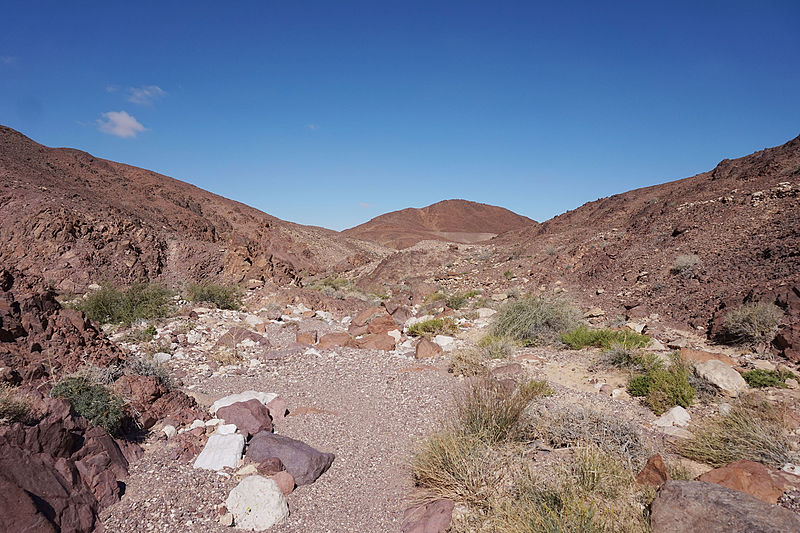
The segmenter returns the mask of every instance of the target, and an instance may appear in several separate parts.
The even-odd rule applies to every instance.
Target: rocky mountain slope
[[[342,234],[364,240],[375,242],[391,248],[404,249],[424,240],[436,240],[463,243],[471,243],[483,241],[510,230],[525,227],[535,226],[536,222],[503,208],[464,200],[445,200],[423,208],[409,208],[384,214],[356,227],[344,230]]]
[[[173,283],[217,278],[232,281],[275,279],[290,282],[304,273],[346,268],[375,254],[365,243],[354,243],[332,231],[289,223],[234,201],[228,200],[183,182],[150,171],[102,159],[77,150],[45,147],[9,128],[0,126],[0,259],[4,264],[40,275],[61,291],[82,291],[93,281],[112,280],[123,283],[146,279]]]

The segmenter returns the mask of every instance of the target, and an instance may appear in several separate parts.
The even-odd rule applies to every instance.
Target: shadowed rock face
[[[215,278],[230,281],[257,279],[295,280],[300,271],[312,272],[353,261],[354,257],[369,257],[370,253],[340,237],[336,232],[288,223],[242,204],[215,195],[183,182],[146,170],[101,159],[77,150],[45,147],[9,128],[0,126],[0,260],[25,272],[37,272],[61,291],[83,291],[91,282],[109,280],[125,283],[146,279],[172,282]]]
[[[391,248],[402,249],[407,248],[423,240],[433,240],[469,243],[484,241],[507,231],[523,227],[535,226],[537,222],[503,208],[464,200],[446,200],[421,209],[410,208],[381,215],[363,224],[343,231],[343,235],[374,242]]]

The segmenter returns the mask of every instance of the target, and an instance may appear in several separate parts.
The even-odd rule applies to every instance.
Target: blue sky
[[[503,206],[540,221],[600,197],[713,169],[719,161],[783,143],[800,134],[800,1],[640,2],[428,1],[96,2],[31,2],[0,2],[0,121],[46,145],[72,147],[175,177],[288,220],[339,229],[359,224],[378,214],[406,207],[421,207],[446,198],[462,198]]]

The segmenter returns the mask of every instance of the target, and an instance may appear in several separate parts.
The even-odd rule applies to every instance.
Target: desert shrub
[[[522,419],[523,412],[534,399],[554,393],[546,382],[533,380],[520,385],[513,390],[492,379],[488,379],[483,382],[474,382],[456,397],[456,417],[459,430],[474,435],[490,444],[506,440],[515,440],[523,434]]]
[[[440,292],[436,292],[426,295],[424,298],[424,303],[431,303],[437,301],[445,300],[447,297],[444,293]]]
[[[509,339],[492,335],[485,335],[478,343],[478,349],[483,356],[488,359],[500,359],[509,357],[514,351],[516,347],[516,343]]]
[[[511,271],[510,270],[506,270],[503,274],[506,279],[510,280],[516,277],[514,273]]]
[[[692,435],[679,449],[681,454],[691,459],[718,466],[745,459],[779,468],[790,462],[795,462],[799,459],[791,444],[788,431],[781,414],[771,404],[745,400],[733,405],[727,414],[716,416],[691,429]]]
[[[191,283],[186,288],[186,299],[194,304],[200,302],[213,304],[217,308],[224,309],[237,310],[241,308],[242,303],[241,289],[235,285],[223,285],[206,282],[201,283]]]
[[[628,390],[631,395],[637,397],[642,397],[645,404],[656,414],[660,414],[677,405],[684,407],[689,407],[694,399],[696,391],[689,381],[692,371],[691,367],[681,360],[676,353],[672,359],[672,363],[667,369],[660,364],[654,364],[643,374],[632,376],[628,384]]]
[[[416,323],[409,327],[407,333],[412,336],[420,336],[429,337],[437,335],[454,335],[459,331],[458,326],[453,319],[445,317],[441,319],[431,319]]]
[[[592,444],[600,447],[631,464],[637,466],[642,466],[649,455],[638,425],[627,421],[620,417],[589,409],[572,407],[550,409],[532,417],[528,422],[526,430],[529,439],[542,439],[555,448],[564,448]]]
[[[722,322],[722,337],[727,343],[753,345],[769,343],[774,337],[784,312],[774,304],[760,302],[745,304],[727,314]]]
[[[118,430],[124,416],[124,401],[103,385],[94,383],[85,376],[69,376],[60,380],[52,389],[50,393],[52,397],[66,398],[78,414],[88,419],[92,424],[102,427],[112,434]]]
[[[83,312],[92,320],[99,323],[109,323],[129,325],[139,320],[146,320],[168,316],[172,309],[171,300],[172,292],[164,287],[150,283],[141,283],[133,285],[126,290],[121,290],[109,285],[105,285],[100,289],[92,293],[85,299],[77,303],[75,307]]]
[[[583,325],[561,334],[561,338],[562,342],[572,349],[576,350],[589,346],[606,349],[610,349],[615,345],[632,348],[641,348],[647,346],[650,341],[650,337],[628,330],[593,329]]]
[[[130,357],[126,362],[124,368],[124,373],[129,374],[153,377],[168,389],[170,389],[174,386],[167,370],[150,356],[142,356]]]
[[[132,331],[127,334],[124,339],[126,342],[135,343],[142,343],[151,341],[157,334],[157,329],[152,325],[150,325],[145,328]]]
[[[608,363],[616,367],[623,368],[628,368],[635,365],[638,356],[637,352],[625,346],[616,344],[614,345],[604,352],[605,359]]]
[[[796,376],[790,371],[778,371],[770,370],[756,369],[750,371],[744,372],[742,376],[750,387],[756,388],[773,387],[785,388],[788,386],[785,383],[786,379],[793,378]]]
[[[482,364],[486,361],[486,357],[478,349],[458,349],[451,352],[447,371],[457,376],[468,377],[482,375],[487,373],[487,368]]]
[[[15,389],[3,384],[0,387],[0,424],[4,424],[18,422],[25,422],[30,419],[32,412],[31,404],[25,397],[16,393]]]
[[[529,296],[506,303],[495,316],[491,332],[496,336],[517,340],[529,345],[542,345],[558,343],[562,333],[571,329],[577,325],[581,313],[574,306],[563,300],[552,300],[540,297]]]
[[[684,254],[676,257],[671,267],[670,272],[677,275],[682,275],[690,277],[694,274],[694,271],[701,261],[698,255],[694,254]]]
[[[452,309],[457,310],[461,308],[470,300],[480,294],[477,290],[471,290],[463,293],[454,294],[446,297],[445,301],[447,306]]]

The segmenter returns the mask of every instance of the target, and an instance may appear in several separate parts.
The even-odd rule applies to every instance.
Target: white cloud
[[[320,126],[316,124],[309,124],[306,126],[309,130],[314,131],[316,131],[320,129]]]
[[[123,138],[133,138],[147,129],[131,115],[124,111],[111,111],[102,114],[103,118],[96,120],[99,131]]]
[[[111,93],[113,93],[119,90],[119,86],[111,84],[110,84],[106,86],[106,92]]]
[[[368,203],[364,202],[359,202],[358,205],[363,208],[371,208],[375,207],[375,204]]]
[[[155,85],[148,85],[150,86],[135,87],[131,87],[127,89],[128,95],[127,100],[132,103],[139,105],[152,105],[157,100],[162,98],[167,95],[166,91]]]

